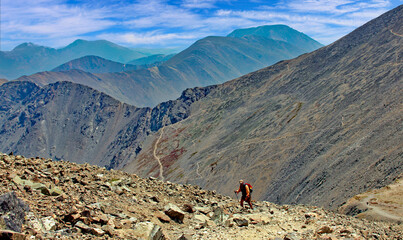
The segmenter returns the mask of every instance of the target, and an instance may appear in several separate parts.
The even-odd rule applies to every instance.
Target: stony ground
[[[30,210],[25,212],[25,222],[22,226],[21,234],[14,233],[14,240],[24,236],[30,239],[183,239],[352,239],[402,239],[403,226],[399,223],[372,222],[334,213],[321,208],[299,205],[293,206],[287,205],[281,206],[266,202],[255,202],[255,209],[241,208],[235,198],[224,196],[189,185],[180,185],[151,178],[145,179],[119,171],[108,171],[104,168],[86,164],[82,165],[61,161],[38,158],[26,158],[19,156],[0,154],[0,194],[14,193],[28,205]],[[2,218],[6,219],[7,213],[2,213]]]

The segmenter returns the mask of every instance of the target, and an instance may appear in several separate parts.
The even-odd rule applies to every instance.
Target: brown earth
[[[26,213],[25,222],[22,227],[22,233],[32,239],[177,239],[236,239],[401,239],[402,226],[393,223],[371,222],[336,213],[319,208],[300,205],[278,205],[268,202],[254,201],[255,209],[241,208],[235,199],[190,185],[175,184],[152,178],[145,179],[119,171],[105,169],[87,164],[79,164],[40,158],[26,158],[19,156],[0,154],[0,194],[13,191],[30,206],[30,211]]]

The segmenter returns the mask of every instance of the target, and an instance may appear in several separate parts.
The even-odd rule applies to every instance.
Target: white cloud
[[[2,46],[13,41],[32,41],[43,45],[61,44],[71,39],[82,38],[90,40],[100,37],[113,41],[134,45],[151,43],[157,45],[159,40],[163,44],[191,43],[199,38],[209,35],[223,36],[235,29],[270,24],[285,24],[305,33],[325,44],[329,43],[346,34],[355,28],[385,12],[392,4],[387,0],[370,0],[366,1],[348,0],[279,0],[275,3],[262,0],[200,0],[177,0],[173,1],[159,0],[137,0],[131,1],[109,0],[80,0],[73,4],[67,4],[65,0],[37,0],[29,2],[29,8],[26,0],[2,0],[1,14]],[[246,10],[239,6],[247,6]]]
[[[345,0],[290,0],[285,4],[285,8],[299,12],[314,13],[314,12],[336,14],[342,14],[355,12],[364,10],[370,8],[384,8],[390,5],[390,2],[387,0],[371,0],[367,1]]]
[[[215,0],[183,0],[183,2],[181,6],[187,8],[200,8],[198,9],[207,8],[214,8],[216,7],[215,4],[217,1]]]
[[[101,9],[90,10],[77,7],[71,7],[61,4],[56,1],[46,1],[48,0],[33,1],[31,6],[29,7],[18,5],[22,2],[18,0],[16,1],[5,1],[10,4],[2,4],[2,26],[3,35],[7,35],[10,38],[17,38],[23,36],[27,38],[39,39],[42,38],[59,38],[68,37],[74,35],[76,36],[87,33],[97,31],[113,26],[115,23],[104,18],[105,12]]]
[[[106,39],[106,40],[118,43],[125,44],[142,45],[146,45],[161,44],[162,42],[166,42],[170,44],[173,42],[182,43],[187,43],[190,41],[188,40],[195,41],[193,40],[203,37],[198,34],[185,34],[169,33],[165,34],[152,31],[154,32],[138,33],[134,33],[112,34],[103,34],[96,36],[100,39]]]

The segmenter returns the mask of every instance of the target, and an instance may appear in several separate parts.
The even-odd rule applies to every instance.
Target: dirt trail
[[[362,201],[370,210],[379,215],[383,217],[395,220],[402,221],[403,221],[403,218],[389,213],[385,211],[378,206],[373,204],[371,204],[371,199],[377,198],[375,194],[371,194],[362,200]]]
[[[393,35],[401,37],[403,37],[403,35],[393,32],[394,31],[390,29],[390,31]]]
[[[164,181],[163,170],[163,166],[161,162],[159,157],[157,155],[157,148],[158,144],[161,139],[163,135],[164,130],[164,126],[162,129],[161,127],[161,132],[159,137],[156,142],[154,146],[154,149],[153,154],[158,163],[160,167],[160,169],[159,176],[162,181]]]

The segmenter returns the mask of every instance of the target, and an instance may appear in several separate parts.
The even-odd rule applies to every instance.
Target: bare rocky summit
[[[278,205],[268,202],[256,201],[254,210],[242,209],[235,199],[218,194],[214,191],[204,190],[196,186],[176,184],[152,178],[143,179],[135,175],[113,170],[109,171],[104,168],[87,164],[78,164],[41,158],[26,158],[22,156],[0,154],[0,200],[8,198],[19,202],[13,210],[23,212],[25,216],[19,217],[21,223],[15,222],[14,231],[3,225],[0,236],[8,236],[14,239],[95,239],[301,239],[401,239],[402,225],[362,220],[328,211],[321,208],[298,205]],[[12,210],[1,213],[0,220],[6,223],[10,222],[7,217]],[[7,199],[1,205],[7,204]]]

